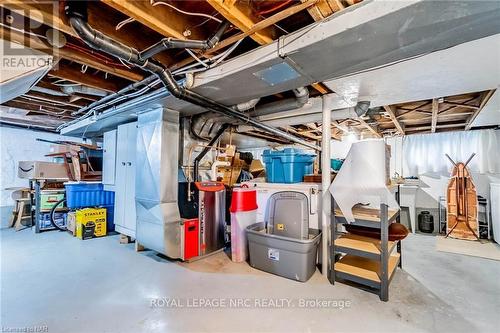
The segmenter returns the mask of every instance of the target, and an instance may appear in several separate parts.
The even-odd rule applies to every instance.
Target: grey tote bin
[[[255,268],[287,278],[303,282],[307,281],[314,273],[316,268],[317,255],[318,245],[321,239],[321,231],[314,229],[309,229],[309,239],[305,240],[275,235],[266,233],[265,227],[264,223],[255,223],[246,228],[249,249],[250,265]]]

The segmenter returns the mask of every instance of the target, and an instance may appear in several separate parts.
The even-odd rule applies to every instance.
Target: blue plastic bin
[[[338,172],[340,169],[344,161],[343,159],[331,159],[331,168],[336,172]]]
[[[103,206],[101,207],[106,208],[107,212],[106,213],[106,223],[107,233],[115,231],[114,216],[114,205],[106,205],[108,206]]]
[[[66,203],[68,208],[73,209],[81,208],[85,207],[106,206],[114,205],[114,192],[110,191],[104,191],[103,183],[69,183],[65,184],[66,192]]]
[[[299,149],[291,148],[287,148],[283,150],[279,151],[264,150],[263,154],[263,158],[266,168],[266,178],[269,183],[295,183],[302,182],[304,175],[313,173],[313,164],[316,154],[309,154]]]

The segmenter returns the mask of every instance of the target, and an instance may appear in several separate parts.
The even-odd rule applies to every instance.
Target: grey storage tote
[[[268,201],[268,207],[266,217],[267,227],[268,233],[279,236],[290,237],[297,239],[303,239],[307,240],[309,237],[309,205],[307,196],[304,193],[292,191],[282,191],[273,194]]]
[[[317,254],[318,245],[321,239],[321,231],[314,229],[309,229],[310,238],[305,240],[268,234],[265,231],[265,227],[264,223],[255,223],[246,228],[249,249],[250,265],[255,268],[271,273],[291,279],[303,282],[307,281],[313,274],[316,268]]]

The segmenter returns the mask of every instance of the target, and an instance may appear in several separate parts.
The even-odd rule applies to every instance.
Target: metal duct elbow
[[[246,111],[255,107],[256,105],[260,100],[260,98],[256,98],[256,99],[249,100],[249,101],[237,104],[233,106],[233,110],[234,109],[241,112]]]
[[[307,103],[309,99],[309,92],[307,88],[308,87],[300,87],[293,90],[294,93],[297,101],[300,106],[298,107],[300,107]]]
[[[309,100],[309,90],[305,87],[300,87],[293,90],[294,95],[295,93],[295,98],[291,98],[274,102],[269,103],[261,106],[257,108],[252,112],[250,112],[250,116],[257,117],[287,111],[302,108]]]

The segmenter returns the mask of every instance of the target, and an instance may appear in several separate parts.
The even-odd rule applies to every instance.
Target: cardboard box
[[[76,216],[75,212],[68,212],[67,217],[67,230],[72,236],[76,236]]]
[[[106,228],[106,208],[86,208],[84,209],[78,210],[75,212],[76,220],[76,237],[80,239],[88,239],[92,238],[105,236],[107,231]]]
[[[64,163],[57,163],[38,161],[18,161],[18,177],[24,179],[49,179],[68,180],[67,172]]]

